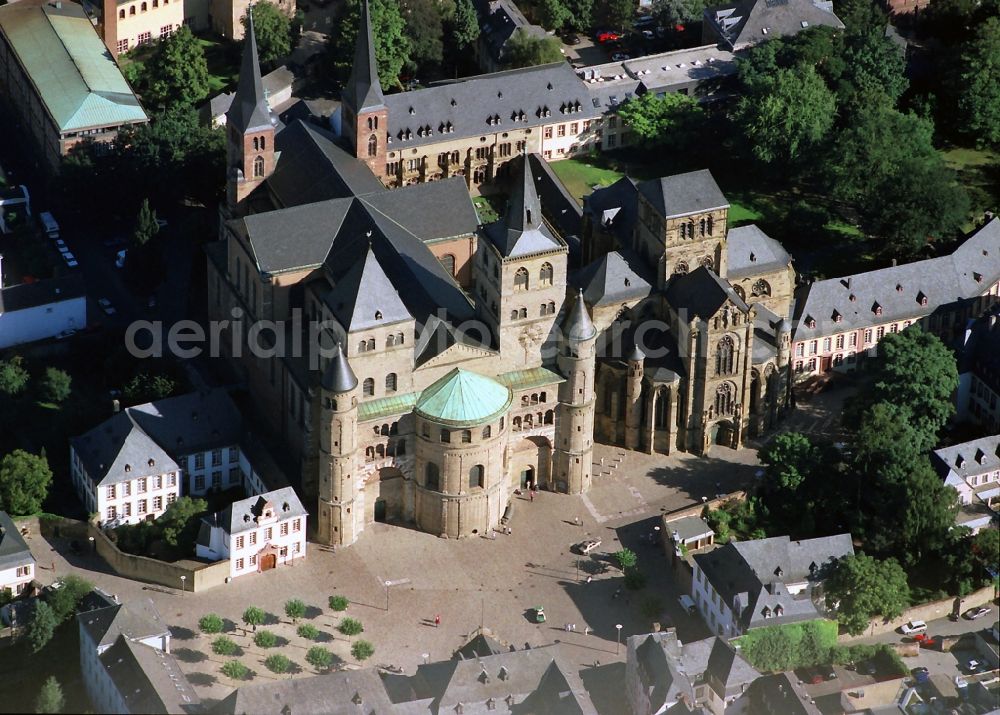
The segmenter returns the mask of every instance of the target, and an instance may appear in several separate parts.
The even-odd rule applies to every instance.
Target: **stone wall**
[[[908,609],[898,618],[885,622],[879,618],[874,619],[861,636],[840,635],[840,642],[849,642],[874,635],[892,632],[910,620],[921,620],[927,622],[946,617],[954,611],[956,598],[950,597],[945,599],[922,604]],[[960,610],[964,611],[972,607],[985,604],[993,600],[995,591],[993,586],[989,585],[968,595],[961,601]]]

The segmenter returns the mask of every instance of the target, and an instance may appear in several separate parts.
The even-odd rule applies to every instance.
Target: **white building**
[[[85,434],[71,440],[71,472],[78,494],[89,512],[98,513],[100,523],[136,523],[144,519],[156,519],[174,501],[182,495],[201,495],[211,490],[219,491],[243,485],[251,494],[256,480],[244,479],[240,456],[241,417],[233,402],[222,389],[206,393],[191,393],[125,409]]]
[[[85,288],[81,274],[71,274],[65,276],[16,285],[0,289],[0,350],[54,337],[65,331],[83,329],[86,325],[86,299]],[[0,285],[3,279],[2,261],[0,261]]]
[[[32,580],[35,574],[35,560],[16,526],[7,513],[0,511],[0,593],[6,590],[15,596],[21,594],[24,589]]]
[[[280,489],[233,503],[225,510],[203,519],[196,546],[196,554],[199,558],[230,561],[231,578],[268,570],[306,555],[306,528],[307,512],[290,486]]]
[[[811,600],[812,587],[820,580],[824,567],[836,559],[854,553],[851,534],[832,536],[792,542],[787,536],[729,543],[708,553],[697,554],[693,557],[692,598],[709,627],[721,637],[736,637],[755,627],[805,621],[822,617]]]
[[[991,524],[998,517],[994,506],[1000,503],[1000,434],[987,437],[935,450],[932,458],[935,468],[946,484],[956,490],[961,507],[956,519],[958,525],[968,527],[975,533]]]

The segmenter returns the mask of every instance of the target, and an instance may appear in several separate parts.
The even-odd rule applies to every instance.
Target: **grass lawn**
[[[215,94],[225,89],[237,81],[239,69],[239,55],[236,44],[220,39],[197,38],[199,45],[203,48],[208,66],[209,75],[210,94]]]
[[[479,218],[480,223],[487,224],[496,221],[499,217],[498,209],[491,202],[489,198],[483,196],[479,196],[472,199]]]
[[[623,172],[605,165],[600,157],[594,160],[588,159],[566,159],[550,163],[550,166],[572,195],[582,204],[582,198],[592,192],[595,186],[608,186],[612,184],[623,176]]]
[[[737,202],[732,202],[730,206],[728,217],[728,225],[732,227],[754,222],[762,218],[763,214],[751,207]]]
[[[960,182],[968,191],[973,215],[978,218],[986,210],[997,210],[1000,206],[1000,153],[986,149],[978,149],[966,147],[950,147],[940,151],[948,166],[958,173]],[[971,220],[963,228],[967,231],[972,231],[976,226]]]

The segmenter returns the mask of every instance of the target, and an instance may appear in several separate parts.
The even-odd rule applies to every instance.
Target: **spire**
[[[228,123],[243,133],[251,130],[271,128],[270,113],[263,87],[258,58],[258,53],[254,30],[251,4],[248,8],[248,25],[237,89],[230,107],[226,114]]]
[[[348,392],[357,386],[358,380],[350,366],[347,359],[342,350],[339,341],[336,346],[336,350],[322,378],[322,387],[328,391],[338,393]]]
[[[369,5],[369,0],[362,0],[361,26],[359,28],[356,44],[354,64],[343,95],[343,99],[357,115],[364,110],[384,106],[383,93],[379,82]]]
[[[516,180],[513,187],[506,223],[509,230],[523,232],[539,228],[542,222],[541,207],[527,155],[522,155],[520,176]]]
[[[564,324],[564,334],[569,341],[579,342],[589,340],[595,337],[597,332],[588,312],[581,288],[578,292],[577,299]]]
[[[635,343],[632,351],[628,358],[629,362],[643,362],[646,356],[645,354],[639,346],[638,343]]]
[[[523,155],[519,169],[515,170],[515,176],[511,190],[511,195],[506,214],[502,219],[489,225],[488,234],[503,257],[522,256],[551,250],[564,246],[551,232],[543,221],[540,201],[535,186],[531,166],[531,157]]]

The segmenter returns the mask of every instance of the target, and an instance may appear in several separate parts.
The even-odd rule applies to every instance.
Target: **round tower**
[[[628,364],[628,374],[626,386],[625,442],[626,449],[635,450],[639,448],[639,437],[642,418],[642,407],[641,400],[643,373],[643,364],[646,356],[636,343],[627,360]]]
[[[591,319],[581,290],[562,327],[557,365],[561,373],[566,379],[560,386],[557,413],[556,438],[552,486],[558,491],[574,494],[588,491],[591,484],[595,400],[594,395],[594,383],[596,364],[595,346],[598,333]]]
[[[340,545],[353,543],[356,537],[354,506],[356,489],[354,483],[355,454],[357,447],[357,425],[358,381],[338,343],[336,351],[323,375],[322,382],[318,489],[319,493],[317,540],[321,543]]]

